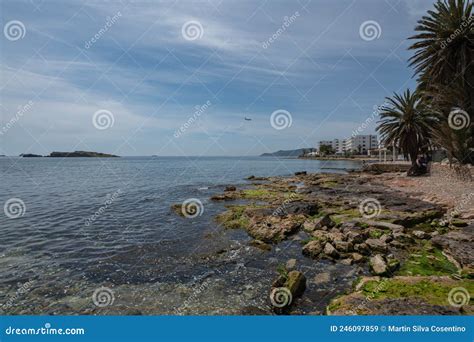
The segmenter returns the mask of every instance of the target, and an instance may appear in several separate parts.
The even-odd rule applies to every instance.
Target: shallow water
[[[278,266],[290,258],[298,258],[298,266],[306,271],[309,288],[297,307],[303,313],[319,313],[330,296],[346,287],[356,275],[352,268],[325,262],[315,262],[302,256],[300,241],[305,236],[297,236],[266,253],[247,245],[250,239],[243,230],[224,230],[213,221],[214,216],[225,209],[223,204],[209,201],[211,195],[221,192],[228,183],[244,187],[249,183],[243,179],[251,175],[261,176],[288,175],[303,170],[310,172],[343,172],[343,168],[358,168],[360,163],[348,161],[324,161],[254,157],[231,158],[217,157],[196,158],[150,157],[126,157],[105,159],[75,158],[0,158],[0,173],[2,177],[1,204],[15,197],[24,201],[24,215],[17,218],[0,215],[2,234],[0,241],[0,301],[5,313],[64,314],[214,314],[269,313],[268,291]],[[169,207],[190,198],[199,199],[203,205],[201,215],[194,218],[184,218],[175,214]],[[113,289],[114,303],[102,308],[95,306],[91,299],[94,290],[104,286]]]

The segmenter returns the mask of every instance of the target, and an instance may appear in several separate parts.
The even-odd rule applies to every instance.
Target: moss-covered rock
[[[474,293],[474,280],[457,280],[447,277],[395,277],[390,279],[370,278],[363,278],[353,293],[333,299],[327,308],[327,313],[337,315],[398,315],[409,314],[413,315],[464,314],[472,315],[474,309],[473,301],[469,299],[468,293]],[[454,298],[454,291],[459,291],[459,298]]]

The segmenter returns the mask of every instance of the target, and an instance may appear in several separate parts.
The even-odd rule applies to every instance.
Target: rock
[[[262,250],[269,251],[271,251],[272,247],[268,244],[260,240],[252,240],[250,243],[251,246],[258,248]]]
[[[226,192],[232,192],[237,190],[235,186],[227,186],[225,189]]]
[[[365,220],[359,220],[362,222],[370,226],[377,228],[385,229],[389,229],[392,231],[396,231],[403,232],[405,228],[403,225],[386,222],[379,221],[367,220],[363,219]]]
[[[369,264],[371,271],[374,275],[384,275],[388,272],[388,267],[382,255],[378,254],[370,258]]]
[[[288,271],[293,270],[297,267],[296,266],[297,260],[295,259],[289,259],[286,263],[286,268]]]
[[[441,248],[457,261],[467,273],[474,273],[474,225],[459,230],[451,231],[446,234],[436,236],[431,239],[434,246]]]
[[[231,192],[226,192],[223,194],[217,194],[212,196],[211,199],[213,201],[227,201],[234,200],[238,197],[237,196],[235,193]]]
[[[297,271],[290,271],[286,277],[281,275],[274,281],[272,285],[272,289],[270,293],[270,300],[274,310],[277,314],[281,314],[288,313],[289,309],[296,298],[302,295],[306,288],[306,278],[301,272]]]
[[[333,259],[339,258],[339,254],[337,250],[336,250],[332,244],[328,243],[326,243],[323,251],[325,255],[331,258],[335,258]]]
[[[337,240],[333,241],[334,246],[338,252],[346,253],[352,250],[353,246],[352,247],[352,243],[346,241]]]
[[[183,210],[183,206],[180,202],[179,204],[173,204],[171,207],[171,208],[174,212],[180,216],[184,217],[185,216]]]
[[[325,231],[319,230],[317,230],[311,233],[311,235],[315,238],[323,243],[323,244],[329,240],[329,236],[328,238],[329,233]]]
[[[312,258],[316,258],[320,255],[323,250],[322,244],[320,241],[316,240],[312,240],[305,245],[302,250],[303,255],[308,256]]]
[[[367,239],[366,242],[365,242],[372,251],[381,252],[386,252],[387,250],[387,243],[379,239],[374,239],[370,238],[372,239]]]
[[[417,230],[416,230],[412,232],[412,235],[419,239],[428,239],[430,238],[430,234],[427,233],[423,231]]]
[[[313,283],[318,284],[328,283],[331,279],[331,276],[329,272],[325,272],[323,273],[317,274],[313,279]]]
[[[301,223],[304,219],[304,216],[300,215],[290,215],[286,217],[268,216],[263,217],[257,216],[251,218],[247,230],[250,236],[267,243],[278,242],[286,239],[289,235],[293,234],[301,227]]]
[[[363,262],[364,260],[364,256],[358,253],[353,253],[352,252],[351,257],[354,263],[356,263]]]
[[[366,232],[358,231],[350,231],[345,234],[347,241],[351,242],[355,244],[363,243],[368,237],[368,235]]]
[[[371,253],[369,246],[365,243],[361,243],[359,244],[355,244],[354,246],[354,250],[358,252],[363,255],[370,255],[370,251]]]
[[[383,276],[389,276],[398,269],[400,263],[396,258],[385,259],[382,255],[378,254],[370,258],[369,264],[371,271],[374,275]]]
[[[319,208],[318,204],[313,202],[299,201],[295,201],[286,204],[282,206],[282,212],[283,212],[287,215],[293,214],[296,215],[301,215],[310,216],[314,215],[318,213]]]
[[[346,265],[350,266],[351,264],[352,266],[353,259],[349,258],[344,259],[340,260],[340,263]]]
[[[414,243],[414,239],[409,235],[404,233],[398,232],[394,232],[392,235],[394,239],[402,243],[406,244],[410,244]]]
[[[464,227],[468,226],[468,223],[462,220],[458,219],[454,219],[452,220],[451,220],[450,224],[456,227]]]
[[[304,227],[306,231],[311,232],[315,230],[326,230],[332,227],[336,224],[332,220],[329,215],[325,215],[322,217],[318,218],[309,220],[304,223]]]
[[[302,295],[306,288],[306,277],[302,274],[304,273],[294,270],[290,272],[289,271],[287,279],[284,285],[285,287],[289,289],[292,294],[294,298],[298,297]]]
[[[343,241],[345,239],[345,235],[338,230],[333,228],[330,232],[326,235],[329,240],[334,241],[339,240]]]
[[[383,234],[379,239],[381,239],[379,240],[386,243],[390,243],[393,239],[391,235],[387,234]]]
[[[296,176],[303,175],[307,175],[307,171],[298,171],[300,172],[295,172],[294,175]]]

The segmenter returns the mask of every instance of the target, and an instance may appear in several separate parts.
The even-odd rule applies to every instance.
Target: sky
[[[383,103],[385,97],[415,86],[412,69],[407,61],[413,52],[407,51],[417,20],[434,5],[432,0],[253,0],[154,1],[150,0],[59,1],[41,0],[0,0],[2,35],[0,39],[0,154],[36,153],[46,155],[53,151],[88,150],[127,156],[157,155],[162,156],[244,156],[304,147],[316,147],[319,140],[349,137],[355,129],[362,134],[374,134],[377,118],[373,108]]]

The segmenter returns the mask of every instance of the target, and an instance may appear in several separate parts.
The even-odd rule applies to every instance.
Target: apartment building
[[[338,154],[352,153],[361,154],[368,154],[368,151],[372,149],[378,148],[378,144],[379,146],[377,135],[355,135],[347,139],[341,139],[325,140],[319,141],[319,149],[323,145],[331,146],[334,151]]]

